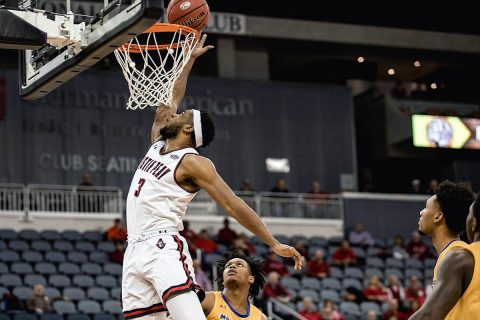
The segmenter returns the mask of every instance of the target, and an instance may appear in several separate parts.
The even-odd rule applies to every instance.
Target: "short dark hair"
[[[263,270],[264,261],[253,257],[249,257],[239,253],[232,251],[228,251],[224,254],[224,258],[220,259],[217,263],[217,267],[218,277],[216,280],[220,290],[223,290],[224,286],[223,281],[223,273],[228,262],[233,259],[238,258],[246,261],[249,266],[251,271],[251,275],[255,278],[254,283],[250,286],[249,295],[250,298],[255,298],[259,293],[260,289],[264,287],[265,281],[265,274]]]
[[[474,218],[477,220],[477,230],[480,230],[480,193],[477,193],[474,200],[472,209]]]
[[[474,194],[469,186],[464,183],[456,183],[446,180],[438,185],[435,189],[435,193],[440,209],[444,216],[447,227],[452,234],[457,235],[465,229],[465,221],[469,212],[469,208],[474,199]]]
[[[204,111],[200,111],[201,120],[202,128],[202,133],[203,143],[201,147],[205,148],[214,140],[216,131],[215,124],[211,116],[208,112]],[[193,131],[191,136],[193,144],[195,145],[195,134]]]

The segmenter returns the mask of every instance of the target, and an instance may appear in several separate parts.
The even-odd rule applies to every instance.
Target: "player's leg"
[[[203,312],[200,302],[196,293],[192,291],[188,291],[190,292],[180,294],[176,296],[170,298],[166,303],[169,312],[173,320],[180,320],[184,319],[193,320],[205,320],[206,318]]]

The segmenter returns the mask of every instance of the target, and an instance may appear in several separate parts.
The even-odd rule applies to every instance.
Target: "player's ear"
[[[476,218],[474,217],[473,216],[472,223],[472,229],[475,233],[476,232],[478,227]]]
[[[185,124],[184,126],[183,124],[182,130],[185,132],[190,134],[194,132],[194,128],[192,124]]]
[[[441,212],[438,212],[434,218],[434,222],[440,222],[441,219],[444,218],[443,212],[439,211]]]
[[[254,283],[255,279],[255,277],[253,276],[249,276],[249,283],[252,284]]]

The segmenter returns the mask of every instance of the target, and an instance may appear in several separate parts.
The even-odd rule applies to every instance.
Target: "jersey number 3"
[[[140,178],[142,179],[139,179],[138,186],[137,190],[134,193],[135,197],[138,197],[140,193],[142,188],[145,183],[146,180],[144,178]]]

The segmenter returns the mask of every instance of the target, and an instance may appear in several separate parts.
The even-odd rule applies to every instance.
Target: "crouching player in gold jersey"
[[[208,320],[267,320],[267,318],[260,310],[250,303],[249,298],[254,298],[264,286],[265,280],[263,270],[263,261],[244,256],[233,252],[227,252],[224,259],[219,261],[217,266],[219,278],[217,280],[221,291],[213,292],[207,292],[202,303],[202,307]]]
[[[480,199],[478,194],[469,208],[468,215],[466,221],[466,229],[467,237],[471,244],[452,246],[456,241],[448,243],[440,253],[434,272],[434,287],[432,293],[427,299],[423,306],[410,318],[414,320],[423,319],[435,320],[438,319],[457,320],[480,319],[480,208]],[[457,214],[458,219],[462,219],[462,214]],[[456,208],[462,207],[457,204]]]

